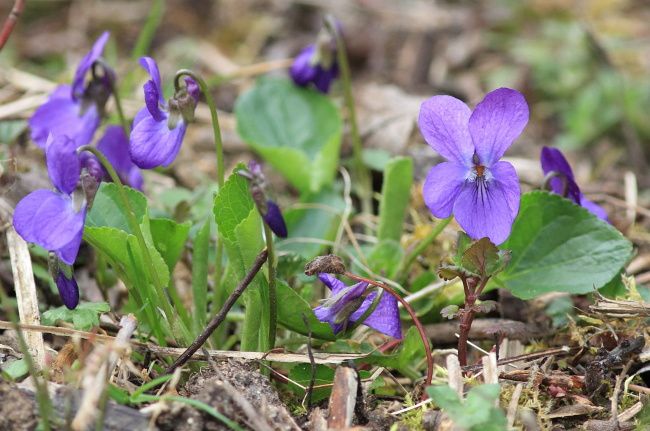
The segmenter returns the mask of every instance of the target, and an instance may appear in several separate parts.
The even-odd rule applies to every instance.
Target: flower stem
[[[271,229],[263,222],[266,241],[266,249],[268,253],[267,266],[268,264],[268,301],[270,309],[269,312],[269,323],[268,346],[269,349],[273,349],[275,346],[277,326],[277,288],[276,283],[277,271],[273,240],[273,235]]]
[[[113,86],[112,92],[113,98],[115,102],[117,112],[120,123],[124,131],[125,135],[128,140],[130,133],[130,128],[123,111],[121,100],[117,86]]]
[[[123,205],[126,210],[127,219],[130,229],[135,236],[142,251],[143,259],[159,300],[171,329],[175,328],[176,317],[170,303],[165,294],[156,270],[143,234],[127,195],[126,189],[112,165],[98,149],[87,145],[79,148],[77,152],[87,151],[94,154],[108,173],[111,179],[118,187],[118,192]],[[184,334],[182,338],[186,338]]]
[[[188,76],[195,80],[199,86],[202,94],[203,94],[210,111],[214,137],[217,168],[217,180],[220,190],[223,186],[225,181],[225,170],[223,148],[223,144],[218,116],[215,101],[206,82],[198,75],[192,71],[187,69],[181,69],[176,73],[174,81],[175,88],[179,89],[179,81],[182,76]],[[213,303],[216,308],[220,301],[220,283],[223,270],[222,268],[223,252],[223,242],[219,234],[216,243],[214,284]]]
[[[195,80],[199,86],[202,93],[210,110],[212,124],[215,143],[215,148],[217,164],[217,180],[220,187],[225,183],[225,174],[223,150],[223,144],[218,116],[216,109],[216,104],[208,86],[204,80],[198,75],[192,71],[187,69],[182,69],[176,72],[174,83],[176,89],[179,90],[180,81],[180,77],[187,76]]]
[[[378,282],[352,273],[347,270],[343,275],[355,280],[365,282],[380,288],[382,289],[397,299],[405,308],[416,326],[422,341],[427,361],[427,374],[425,384],[427,386],[431,385],[433,374],[433,359],[430,345],[423,326],[419,320],[415,312],[409,303],[404,300],[398,293],[384,283]]]
[[[341,79],[344,95],[345,104],[348,112],[351,134],[354,163],[359,186],[358,192],[362,207],[363,213],[370,215],[372,212],[372,189],[370,172],[363,162],[363,148],[357,121],[356,110],[352,92],[351,76],[345,43],[337,27],[335,20],[332,16],[328,16],[325,20],[325,24],[333,37],[335,38],[337,51],[337,59],[341,73]]]
[[[401,276],[402,279],[405,279],[410,268],[413,263],[423,252],[438,236],[451,221],[452,217],[450,217],[440,220],[436,226],[427,234],[403,260],[400,268],[397,273]]]
[[[471,327],[476,311],[475,305],[476,301],[488,283],[490,277],[482,277],[479,284],[477,278],[461,278],[463,284],[465,295],[465,301],[463,309],[459,311],[459,317],[460,323],[459,327],[458,354],[459,363],[463,367],[467,365],[467,344]]]

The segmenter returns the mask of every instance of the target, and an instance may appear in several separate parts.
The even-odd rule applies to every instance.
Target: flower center
[[[483,177],[485,173],[485,166],[481,165],[475,165],[474,168],[475,171],[477,176],[479,177]]]

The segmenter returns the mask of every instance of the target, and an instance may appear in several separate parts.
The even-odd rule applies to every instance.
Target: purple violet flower
[[[315,44],[311,44],[302,50],[296,57],[290,69],[290,74],[295,84],[303,87],[308,86],[311,82],[321,93],[328,93],[332,82],[338,77],[338,65],[335,59],[335,51],[328,47],[320,48]],[[327,56],[323,54],[327,51]]]
[[[122,182],[138,190],[142,190],[143,184],[143,179],[141,171],[132,161],[129,154],[129,141],[122,127],[116,125],[112,125],[107,127],[104,134],[97,144],[97,148],[108,160],[116,171]],[[108,179],[108,176],[100,165],[104,179]]]
[[[77,147],[74,141],[65,137],[55,137],[51,135],[46,145],[46,162],[49,176],[56,190],[38,189],[25,196],[15,207],[13,219],[13,226],[25,241],[34,243],[56,254],[61,261],[68,265],[72,265],[76,258],[81,242],[86,213],[86,205],[76,206],[72,195],[77,186],[82,168],[81,161],[76,152]]]
[[[332,292],[331,296],[320,306],[314,308],[314,313],[320,321],[329,323],[334,333],[339,333],[347,327],[349,323],[353,323],[361,317],[371,305],[378,292],[372,291],[365,298],[362,296],[368,287],[368,283],[362,282],[348,286],[330,274],[322,273],[317,276]],[[396,298],[384,292],[375,310],[366,318],[363,324],[391,337],[401,339],[401,322]]]
[[[50,132],[56,136],[66,136],[75,142],[78,147],[90,143],[95,130],[99,127],[102,110],[111,90],[112,84],[108,81],[112,78],[106,76],[101,79],[94,79],[85,86],[85,79],[88,71],[92,69],[93,65],[101,56],[105,45],[109,37],[109,32],[104,32],[97,40],[78,66],[72,85],[61,85],[56,88],[45,103],[38,108],[29,120],[32,140],[40,147],[45,149]]]
[[[466,104],[451,96],[434,96],[422,104],[419,116],[419,128],[427,143],[448,161],[436,165],[429,171],[423,187],[424,200],[433,215],[439,218],[447,218],[453,213],[457,221],[470,237],[477,239],[488,237],[495,245],[504,242],[510,234],[512,224],[519,210],[520,189],[516,172],[511,164],[500,159],[513,142],[521,133],[528,122],[529,112],[525,99],[519,92],[506,88],[500,88],[487,94],[472,112]]]
[[[65,270],[58,269],[56,274],[55,281],[58,290],[64,304],[69,309],[73,309],[79,304],[79,290],[78,285],[71,271],[70,272],[70,276],[66,275]]]
[[[544,174],[549,177],[549,183],[551,191],[566,197],[575,203],[585,208],[600,219],[607,221],[608,219],[606,211],[601,207],[593,202],[586,199],[580,190],[575,180],[573,172],[567,160],[559,149],[544,146],[542,150],[540,159]]]
[[[192,121],[195,108],[200,95],[198,84],[191,78],[185,78],[186,87],[180,90],[166,103],[164,99],[159,69],[155,61],[149,57],[141,57],[140,64],[149,74],[152,78],[143,85],[146,106],[137,113],[133,123],[133,130],[130,137],[130,154],[133,161],[139,168],[148,169],[171,164],[179,152],[188,122]]]

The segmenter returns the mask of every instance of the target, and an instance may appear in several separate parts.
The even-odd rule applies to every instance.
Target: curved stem
[[[402,264],[397,273],[402,279],[406,279],[406,274],[417,257],[422,254],[425,249],[431,244],[451,221],[452,217],[450,217],[440,220],[436,226],[426,235],[404,259]]]
[[[221,134],[219,121],[216,109],[216,104],[205,81],[198,75],[192,71],[187,69],[182,69],[176,72],[174,80],[174,85],[177,92],[180,88],[180,78],[184,76],[188,76],[197,82],[210,110],[212,124],[215,143],[215,147],[217,163],[217,180],[220,187],[225,183],[225,173],[223,151],[223,144]]]
[[[341,73],[341,80],[344,94],[344,98],[349,117],[354,161],[356,173],[360,184],[359,191],[359,197],[361,201],[362,211],[367,214],[372,214],[372,189],[370,173],[363,162],[363,148],[357,121],[356,110],[352,92],[351,76],[345,43],[337,28],[335,20],[332,16],[328,16],[325,20],[325,24],[331,35],[335,38],[337,51],[337,59]]]
[[[415,312],[409,303],[404,300],[397,292],[385,284],[363,277],[359,276],[348,271],[346,271],[343,275],[355,280],[365,282],[380,288],[395,297],[405,308],[415,324],[423,343],[424,348],[427,361],[427,374],[425,384],[427,386],[431,385],[433,374],[433,359],[430,345],[423,326],[419,320]]]
[[[269,326],[268,343],[269,349],[273,349],[275,346],[276,333],[277,327],[277,288],[276,283],[277,271],[273,240],[273,235],[271,229],[263,222],[266,241],[266,249],[268,253],[267,263],[268,267],[268,277],[269,311]]]
[[[136,237],[138,244],[142,251],[143,258],[153,284],[166,317],[171,328],[175,328],[175,315],[171,306],[165,294],[150,254],[141,229],[127,195],[124,186],[112,165],[101,152],[97,148],[88,145],[79,147],[78,152],[87,151],[94,154],[108,173],[112,181],[117,184],[119,196],[126,211],[129,228]]]
[[[180,78],[184,76],[188,76],[195,80],[199,86],[202,94],[203,94],[210,111],[215,143],[215,148],[217,167],[217,180],[220,190],[223,186],[225,181],[225,173],[223,147],[219,121],[216,109],[216,104],[208,86],[204,80],[192,71],[187,69],[181,69],[175,74],[174,85],[177,91],[180,87]],[[219,305],[220,297],[220,284],[222,273],[223,242],[220,235],[218,235],[216,245],[213,302],[215,307]]]

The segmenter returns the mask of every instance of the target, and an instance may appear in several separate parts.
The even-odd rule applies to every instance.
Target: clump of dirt
[[[35,429],[37,424],[36,409],[35,403],[16,386],[4,380],[0,380],[0,430],[26,431]]]
[[[227,360],[206,368],[192,376],[180,393],[184,396],[198,400],[214,408],[229,419],[257,430],[264,425],[273,430],[293,430],[300,429],[296,424],[267,378],[260,374],[255,364],[232,360]],[[190,407],[177,405],[159,417],[157,423],[161,430],[180,430],[184,431],[205,430],[226,430],[230,428],[205,413],[199,412]]]

